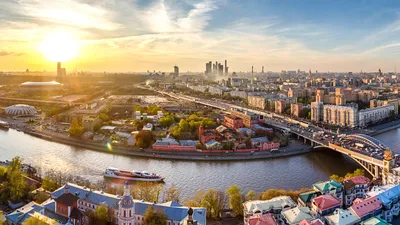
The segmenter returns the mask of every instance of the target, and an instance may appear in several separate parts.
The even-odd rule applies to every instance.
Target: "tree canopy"
[[[330,180],[334,180],[338,182],[342,182],[346,179],[358,176],[363,176],[365,175],[365,171],[362,169],[357,169],[352,173],[348,173],[343,177],[341,177],[335,174],[333,174],[330,176]]]
[[[79,124],[79,122],[75,117],[72,121],[69,129],[68,132],[71,136],[77,137],[81,137],[84,132],[84,128],[80,122]]]
[[[166,225],[168,217],[165,215],[163,211],[159,210],[155,210],[154,211],[153,206],[149,206],[146,211],[144,215],[144,225]]]
[[[43,221],[35,217],[31,217],[29,218],[22,223],[22,225],[57,225],[57,222],[54,220],[47,221]]]
[[[243,215],[243,209],[242,200],[243,202],[242,196],[240,192],[240,190],[237,185],[233,185],[226,190],[226,192],[229,198],[230,208],[234,211],[236,215]]]
[[[142,131],[144,130],[140,131],[135,135],[135,145],[142,148],[146,148],[150,146],[152,144],[153,140],[153,136],[152,132],[148,131]]]

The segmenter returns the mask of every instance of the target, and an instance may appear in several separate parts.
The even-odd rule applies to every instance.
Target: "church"
[[[206,208],[190,208],[183,206],[176,202],[154,203],[133,199],[130,192],[130,185],[126,182],[124,186],[124,192],[123,196],[110,194],[84,187],[75,184],[69,183],[60,188],[52,193],[50,198],[41,204],[32,202],[14,211],[6,216],[8,224],[20,225],[26,220],[31,217],[35,217],[43,221],[48,221],[55,220],[62,225],[85,225],[89,223],[87,213],[94,210],[99,206],[103,206],[107,207],[112,219],[113,224],[122,225],[144,225],[144,215],[148,207],[152,206],[154,210],[162,211],[167,217],[166,225],[206,225]]]

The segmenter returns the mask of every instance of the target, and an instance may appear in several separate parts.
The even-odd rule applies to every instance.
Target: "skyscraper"
[[[264,75],[264,66],[262,66],[262,72]]]
[[[253,65],[252,67],[252,75],[253,73]]]
[[[178,66],[174,66],[174,74],[175,76],[179,76],[179,67]]]
[[[210,75],[212,72],[212,63],[210,60],[207,64],[206,62],[206,69],[205,73],[206,75]]]
[[[227,64],[227,60],[225,60],[225,75],[228,75],[228,69]]]
[[[56,78],[57,82],[61,83],[64,82],[64,78],[66,75],[66,70],[65,68],[61,68],[61,62],[57,62],[57,74]]]

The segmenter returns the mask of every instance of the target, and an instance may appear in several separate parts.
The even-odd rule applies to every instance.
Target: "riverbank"
[[[281,147],[280,152],[264,152],[242,153],[211,153],[189,152],[162,152],[149,149],[140,150],[134,147],[130,148],[125,147],[113,146],[110,148],[104,144],[88,142],[85,142],[81,140],[68,137],[52,136],[36,132],[27,131],[24,133],[46,140],[83,148],[107,153],[114,154],[149,158],[174,160],[197,161],[238,161],[253,160],[266,159],[291,156],[311,152],[311,148],[303,145],[297,145],[292,147],[282,148]]]
[[[374,126],[375,127],[371,128],[375,130],[369,133],[368,134],[368,135],[373,136],[375,136],[389,131],[395,129],[400,128],[400,120],[396,120],[391,123],[382,124]]]

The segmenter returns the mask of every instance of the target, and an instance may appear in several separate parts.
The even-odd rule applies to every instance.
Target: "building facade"
[[[353,107],[344,106],[332,105],[324,105],[323,108],[323,122],[328,124],[340,126],[345,127],[354,127],[358,126],[357,109]]]
[[[372,108],[361,110],[359,112],[358,118],[360,127],[364,127],[375,123],[383,120],[390,117],[391,112],[395,114],[395,105],[393,104],[388,104],[390,105],[379,106],[381,107]]]

